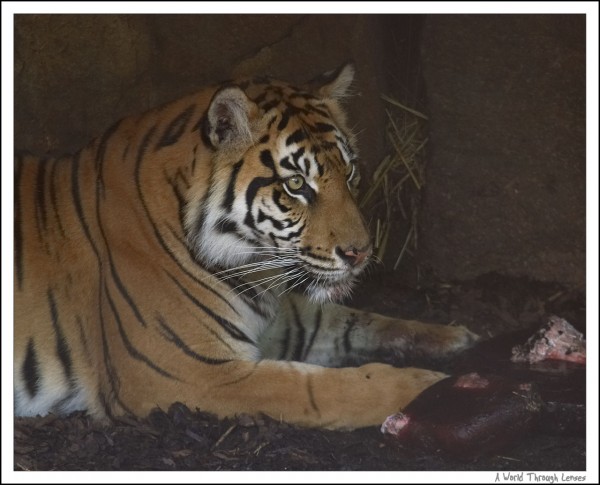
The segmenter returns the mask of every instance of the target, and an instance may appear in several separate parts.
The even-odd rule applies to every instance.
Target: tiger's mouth
[[[327,302],[338,303],[350,297],[358,279],[357,276],[348,271],[340,275],[324,277],[322,273],[317,273],[309,272],[309,278],[297,287],[312,301],[316,303],[325,303]]]
[[[213,275],[222,280],[229,280],[240,294],[244,293],[260,295],[272,294],[276,298],[280,297],[289,292],[302,293],[314,303],[339,303],[350,297],[360,275],[369,263],[365,262],[353,267],[329,266],[322,264],[315,264],[299,256],[297,251],[282,252],[279,248],[275,251],[271,248],[260,249],[254,248],[248,251],[255,257],[248,262],[224,268],[215,268]]]

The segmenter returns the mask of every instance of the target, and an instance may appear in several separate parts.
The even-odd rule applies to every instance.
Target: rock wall
[[[585,22],[583,16],[455,16],[435,15],[426,17],[422,48],[422,68],[427,88],[431,146],[420,223],[417,262],[444,280],[465,279],[492,271],[581,286],[585,273]],[[208,83],[246,74],[267,74],[301,83],[352,58],[358,67],[357,95],[349,104],[351,119],[357,129],[367,184],[371,173],[390,149],[385,139],[386,116],[380,94],[423,93],[418,45],[423,16],[383,15],[16,15],[15,20],[15,148],[38,152],[73,152],[118,119],[187,94]],[[406,229],[393,233],[390,246],[402,247]]]
[[[496,272],[583,287],[585,283],[585,190],[586,184],[585,105],[585,17],[581,15],[455,15],[427,17],[422,39],[423,69],[427,90],[431,146],[421,224],[421,257],[442,279],[465,279],[489,272]]]
[[[386,20],[384,16],[338,15],[17,15],[15,23],[15,147],[42,153],[49,151],[74,151],[122,116],[142,111],[192,92],[207,84],[243,75],[265,74],[295,82],[304,82],[349,60],[354,60],[358,67],[356,90],[360,94],[349,104],[363,145],[370,148],[363,153],[369,166],[383,156],[385,136],[377,126],[385,122],[378,93],[385,88],[385,77],[382,73],[385,50],[381,26]]]

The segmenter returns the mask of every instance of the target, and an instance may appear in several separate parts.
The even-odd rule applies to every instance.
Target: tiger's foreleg
[[[265,414],[282,421],[304,426],[337,429],[350,429],[381,424],[386,417],[401,410],[426,388],[445,377],[443,373],[413,368],[399,369],[386,364],[373,363],[358,367],[335,369],[297,362],[266,360],[253,361],[235,361],[219,366],[212,378],[208,380],[205,371],[195,375],[193,368],[188,369],[186,384],[181,383],[175,388],[170,388],[173,382],[161,384],[162,393],[152,393],[159,398],[154,403],[166,408],[170,402],[168,396],[174,396],[191,408],[198,407],[203,410],[215,413],[222,417],[246,413],[252,415]],[[146,414],[151,408],[135,407],[134,411],[141,415]]]
[[[373,313],[369,313],[334,304],[316,305],[299,295],[293,295],[282,302],[277,322],[267,331],[262,341],[263,355],[272,358],[301,361],[332,367],[361,364],[374,361],[391,363],[397,365],[408,365],[444,359],[469,347],[478,340],[478,336],[462,326],[451,326],[396,319]]]

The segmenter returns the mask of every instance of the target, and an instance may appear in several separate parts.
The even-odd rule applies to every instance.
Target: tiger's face
[[[208,189],[201,199],[189,199],[186,217],[188,236],[197,257],[208,266],[221,269],[225,273],[242,275],[261,270],[277,270],[276,275],[264,276],[263,286],[281,290],[292,287],[300,288],[316,301],[336,301],[348,295],[357,277],[367,265],[371,250],[370,238],[355,200],[359,177],[354,143],[336,98],[347,89],[349,72],[342,71],[334,80],[311,93],[277,82],[248,84],[243,91],[240,87],[224,88],[215,94],[207,113],[204,129],[205,140],[212,147],[213,167]]]

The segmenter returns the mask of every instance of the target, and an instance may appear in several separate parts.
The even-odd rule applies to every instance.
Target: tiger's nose
[[[371,248],[370,246],[364,249],[357,249],[356,247],[352,246],[346,249],[343,249],[338,246],[336,249],[336,252],[341,259],[348,264],[353,267],[358,265],[369,257],[371,253]]]

